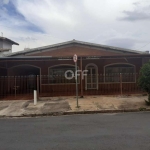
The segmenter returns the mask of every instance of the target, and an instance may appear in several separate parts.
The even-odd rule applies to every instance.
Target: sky
[[[138,50],[145,51],[150,50],[150,0],[0,0],[0,37],[3,32],[3,36],[11,39],[16,42],[20,44],[19,46],[13,46],[13,52],[24,50],[24,48],[32,48],[44,46],[58,43],[68,41],[75,39],[81,41],[82,41],[125,48]]]

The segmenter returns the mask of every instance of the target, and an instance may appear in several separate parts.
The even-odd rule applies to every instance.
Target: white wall
[[[0,52],[0,57],[5,57],[5,55],[9,54],[13,51],[11,50],[7,51]]]
[[[6,41],[4,41],[3,44],[3,49],[12,49],[12,44]]]
[[[8,51],[0,51],[0,57],[3,57],[8,54],[12,52],[12,44],[6,41],[4,41],[0,40],[0,48],[4,49],[8,49]]]
[[[2,41],[0,41],[0,48],[2,48]]]

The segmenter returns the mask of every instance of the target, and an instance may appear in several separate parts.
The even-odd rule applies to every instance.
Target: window
[[[75,75],[75,66],[63,65],[59,66],[57,66],[55,67],[49,68],[49,83],[55,84],[56,83],[75,83],[75,79],[74,77],[71,79],[66,79],[65,76],[65,72],[68,70],[72,71]],[[68,72],[67,75],[68,77],[72,77],[72,73],[70,72]]]
[[[133,65],[127,64],[116,64],[114,65],[110,65],[105,67],[105,82],[120,82],[120,72],[122,77],[122,82],[135,82],[135,67]]]
[[[90,64],[86,66],[86,70],[88,70],[86,78],[86,82],[85,86],[87,86],[84,88],[89,89],[98,89],[98,70],[96,65],[94,64]]]

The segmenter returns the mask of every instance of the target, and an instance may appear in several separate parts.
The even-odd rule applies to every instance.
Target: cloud
[[[149,42],[148,40],[150,35],[149,24],[148,20],[145,24],[144,20],[134,21],[130,21],[138,17],[140,17],[139,13],[143,13],[148,15],[149,10],[148,3],[144,2],[141,0],[127,0],[123,1],[117,0],[107,0],[103,1],[97,0],[78,0],[56,0],[58,1],[52,0],[10,0],[6,5],[0,0],[0,32],[3,32],[4,36],[5,36],[19,43],[19,46],[13,46],[13,51],[23,50],[25,46],[31,48],[48,45],[61,42],[68,41],[73,39],[90,42],[115,46],[133,48],[135,49],[144,45]],[[150,49],[150,45],[148,45],[142,50]],[[130,17],[131,20],[125,21],[125,17]],[[123,21],[119,21],[122,19]]]
[[[5,3],[1,4],[0,7],[0,24],[1,26],[4,25],[10,26],[12,29],[12,27],[14,28],[18,28],[24,30],[31,30],[37,32],[44,32],[34,24],[26,20],[24,16],[19,12],[18,11],[16,7],[12,1],[7,1],[5,0]],[[6,4],[8,5],[5,5]]]
[[[148,20],[150,20],[150,12],[144,13],[146,12],[132,11],[123,11],[123,13],[127,16],[119,19],[121,20],[132,21]]]
[[[49,0],[42,0],[44,1],[38,0],[34,0],[31,2],[30,0],[22,1],[19,0],[15,2],[15,4],[18,10],[25,18],[25,19],[33,24],[35,24],[39,27],[46,32],[52,33],[57,27],[58,29],[56,30],[69,30],[74,29],[72,28],[76,26],[76,19],[71,16],[71,14],[77,12],[69,1],[67,1],[64,3],[63,3],[60,1],[56,2]],[[40,13],[37,13],[38,12]]]
[[[5,4],[8,4],[9,2],[9,0],[3,0],[4,5]]]
[[[113,46],[115,46],[125,48],[133,48],[137,41],[133,39],[125,38],[121,38],[123,39],[119,38],[118,39],[116,38],[112,39],[108,39],[110,40],[106,41],[106,44]]]
[[[143,7],[142,3],[136,2],[132,4],[135,6],[134,10],[130,11],[124,10],[123,13],[125,16],[123,17],[121,17],[117,20],[130,21],[139,21],[146,20],[150,20],[150,6],[149,2],[147,7],[147,4],[146,6],[144,5]]]

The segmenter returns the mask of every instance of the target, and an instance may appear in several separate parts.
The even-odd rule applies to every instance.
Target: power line
[[[148,45],[149,43],[150,45],[150,42],[148,43],[143,46],[138,49],[140,49]]]

